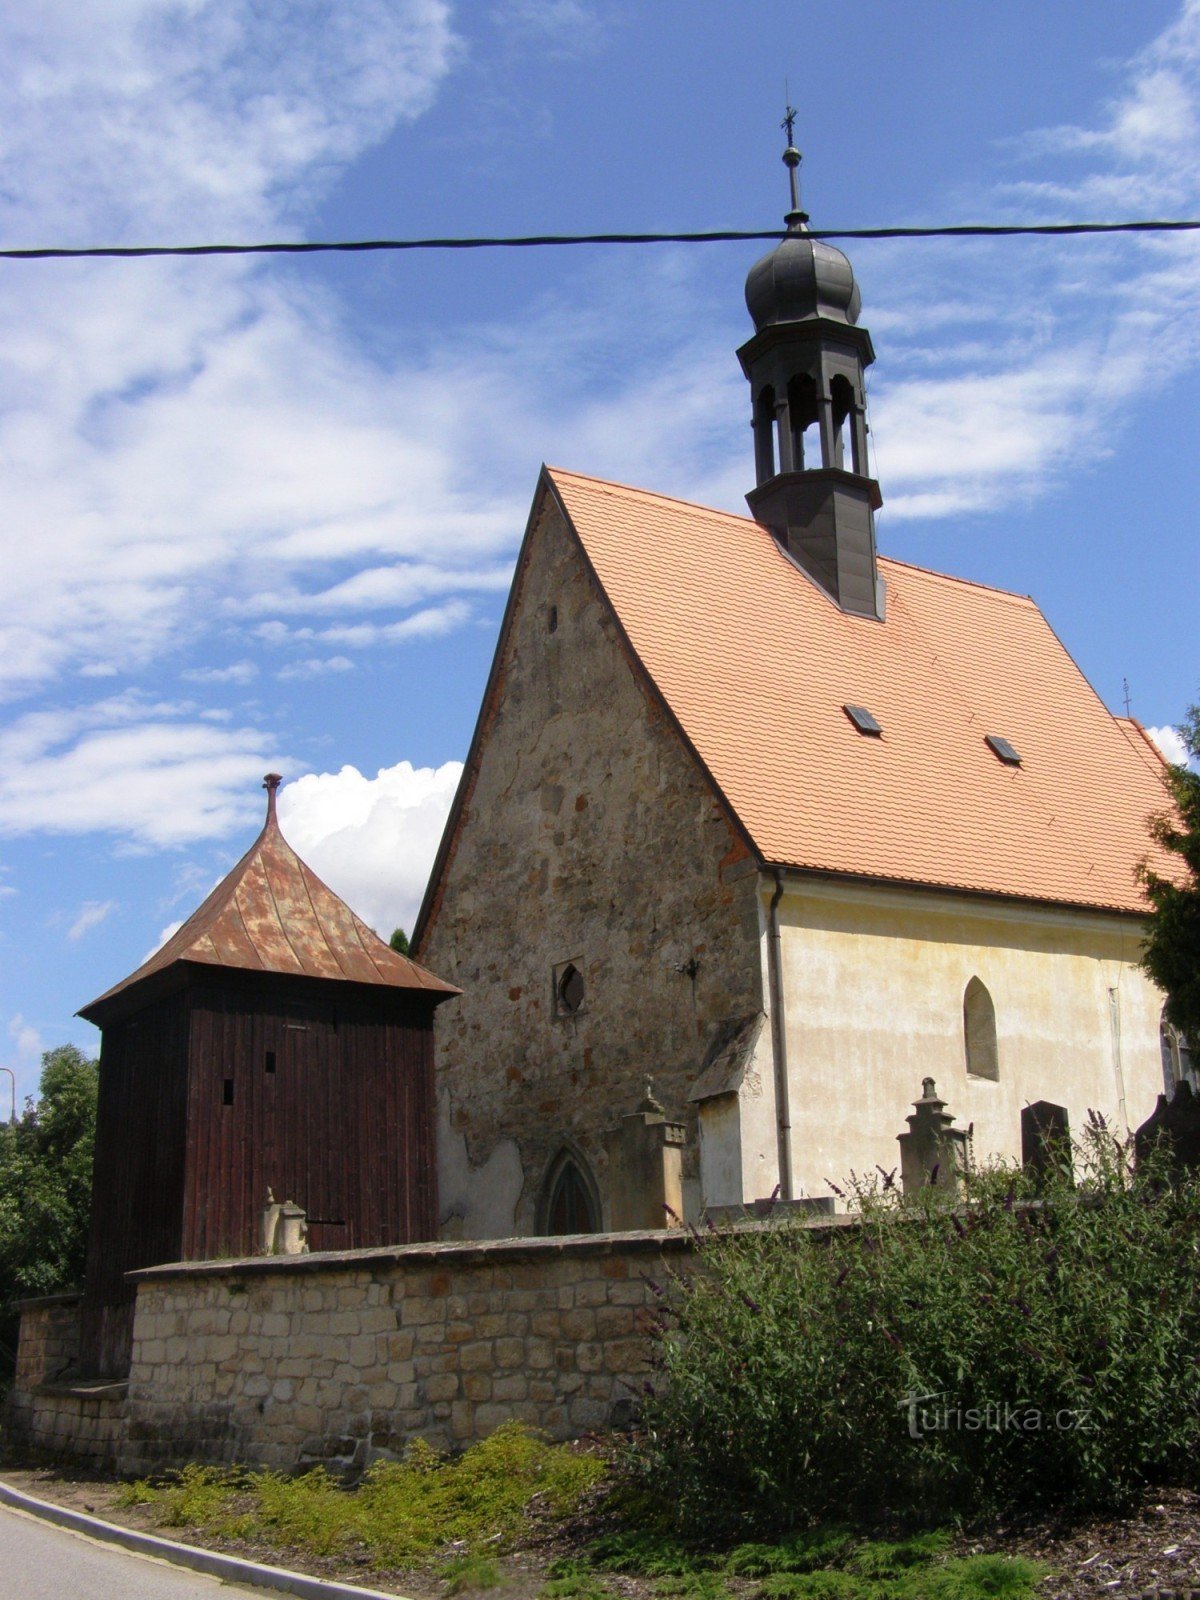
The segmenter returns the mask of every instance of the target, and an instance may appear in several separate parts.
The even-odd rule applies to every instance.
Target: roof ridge
[[[568,478],[591,485],[601,490],[613,491],[684,508],[690,512],[762,528],[761,524],[749,515],[706,505],[700,502],[627,483],[548,464],[545,469],[554,478]],[[1040,611],[1037,601],[1031,596],[1002,586],[943,572],[916,562],[890,555],[879,555],[879,561],[889,566],[902,568],[949,583],[957,584],[1013,599]]]
[[[880,563],[918,573],[944,582],[978,589],[1023,603],[1040,612],[1041,608],[1032,596],[997,585],[948,573],[897,557],[880,555]]]
[[[683,507],[691,512],[750,525],[757,528],[762,526],[747,514],[724,510],[686,499],[614,480],[606,479],[547,464],[545,470],[553,476],[573,479],[594,485],[599,488],[616,491]]]
[[[1144,755],[1148,763],[1156,773],[1163,772],[1171,765],[1170,760],[1153,739],[1145,726],[1133,714],[1125,715],[1111,713],[1113,719],[1121,728],[1128,738],[1135,741],[1139,753]]]

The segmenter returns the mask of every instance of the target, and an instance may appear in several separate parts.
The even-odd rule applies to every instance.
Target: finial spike
[[[268,773],[264,778],[262,787],[267,791],[268,798],[267,805],[267,822],[270,823],[276,819],[276,793],[283,780],[281,775],[276,773]]]
[[[785,115],[780,127],[786,132],[787,144],[782,158],[789,171],[790,207],[785,220],[790,231],[801,231],[809,219],[800,206],[797,172],[803,157],[794,142],[794,125],[798,112],[789,102],[785,107]]]

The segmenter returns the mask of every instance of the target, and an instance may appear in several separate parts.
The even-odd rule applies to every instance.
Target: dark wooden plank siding
[[[126,1271],[180,1259],[184,1168],[187,1066],[187,1017],[182,997],[174,995],[105,1030],[102,1042],[92,1209],[82,1319],[81,1365],[88,1374],[120,1377],[128,1370],[134,1295],[123,1279]]]
[[[192,993],[187,1162],[182,1254],[189,1260],[255,1253],[260,1219],[269,1187],[277,1201],[295,1201],[309,1214],[312,1250],[353,1248],[433,1238],[436,1228],[436,1181],[433,1108],[432,1006],[423,996],[313,998],[265,981],[260,986],[213,984]],[[275,1053],[275,1072],[266,1071],[267,1051]],[[232,1105],[225,1104],[224,1085],[232,1081]]]

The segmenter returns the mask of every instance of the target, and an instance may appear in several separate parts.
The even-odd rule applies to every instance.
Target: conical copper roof
[[[423,991],[441,999],[461,992],[389,946],[310,870],[285,840],[277,823],[275,796],[280,777],[271,773],[263,784],[269,792],[266,824],[250,849],[177,932],[138,969],[81,1010],[79,1015],[98,1023],[112,1000],[180,962]]]

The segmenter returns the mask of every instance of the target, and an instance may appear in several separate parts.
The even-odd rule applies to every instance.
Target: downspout
[[[775,871],[775,889],[769,904],[768,927],[768,967],[774,1067],[779,1185],[779,1199],[794,1200],[790,1139],[791,1125],[783,994],[781,938],[778,915],[778,906],[784,892],[783,871],[777,867]]]

